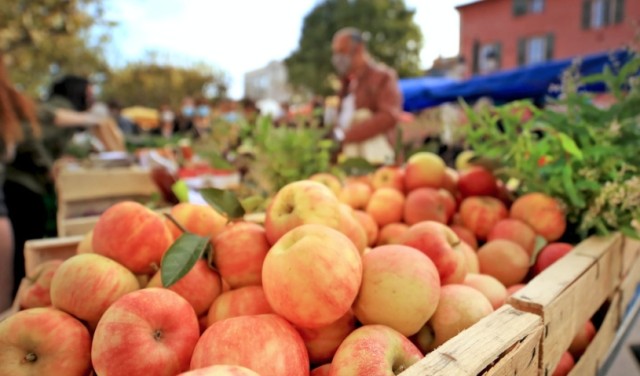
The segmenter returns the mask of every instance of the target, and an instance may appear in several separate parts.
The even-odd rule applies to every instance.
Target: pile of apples
[[[106,211],[78,247],[78,254],[66,260],[41,263],[19,303],[23,310],[0,323],[0,375],[135,375],[356,376],[397,375],[437,347],[503,305],[508,295],[572,249],[571,244],[555,243],[566,229],[565,213],[554,199],[538,193],[527,194],[511,203],[505,189],[488,170],[474,166],[459,172],[446,167],[441,158],[431,153],[416,153],[404,167],[382,167],[370,176],[349,178],[344,184],[334,175],[322,174],[286,186],[275,195],[267,211],[264,225],[240,221],[232,222],[211,207],[184,203],[172,208],[172,217],[189,232],[210,238],[214,251],[209,260],[199,259],[183,278],[169,288],[162,287],[160,264],[165,253],[182,232],[172,222],[134,202],[118,203]],[[592,324],[589,333],[578,335],[572,346],[574,357],[584,351],[595,332]],[[548,244],[535,258],[536,237],[543,237]]]

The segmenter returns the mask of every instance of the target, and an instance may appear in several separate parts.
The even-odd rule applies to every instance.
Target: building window
[[[583,0],[582,15],[582,23],[583,29],[597,29],[605,27],[609,25],[622,23],[624,16],[624,0]]]
[[[501,51],[501,47],[499,43],[495,43],[491,44],[486,44],[481,46],[479,50],[478,63],[478,67],[479,73],[484,74],[488,74],[496,71],[500,69]]]
[[[526,65],[537,64],[553,60],[554,40],[553,34],[549,34],[545,36],[537,36],[519,39],[518,48],[518,64],[521,66]]]
[[[524,15],[530,13],[539,13],[543,12],[545,0],[513,0],[513,11],[515,16],[519,16]]]

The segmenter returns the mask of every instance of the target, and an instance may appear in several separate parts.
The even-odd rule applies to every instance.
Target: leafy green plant
[[[620,231],[636,238],[640,233],[640,178],[638,174],[640,155],[637,151],[640,144],[640,86],[636,75],[640,68],[640,56],[634,55],[627,63],[616,69],[606,68],[603,73],[586,77],[579,77],[572,68],[564,74],[560,96],[543,110],[537,108],[527,101],[517,101],[504,106],[474,112],[463,103],[469,122],[467,130],[467,143],[482,159],[494,161],[500,166],[494,172],[506,182],[513,178],[517,180],[516,193],[541,192],[554,197],[565,205],[568,222],[579,237]],[[611,107],[601,108],[594,103],[591,95],[580,90],[585,84],[604,83],[616,101]]]
[[[249,167],[248,179],[252,180],[263,189],[267,195],[272,194],[287,184],[299,180],[304,179],[315,173],[328,171],[330,167],[331,151],[334,146],[333,141],[324,139],[326,131],[314,125],[308,126],[299,125],[295,127],[277,127],[269,117],[260,117],[252,128],[246,130],[240,150],[245,154],[249,154],[253,157]]]

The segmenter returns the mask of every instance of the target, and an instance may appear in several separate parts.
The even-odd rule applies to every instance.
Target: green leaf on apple
[[[181,203],[188,202],[189,200],[189,189],[185,181],[183,180],[178,180],[177,182],[172,185],[171,190]]]
[[[189,272],[210,246],[210,238],[188,233],[183,233],[173,244],[165,254],[162,259],[161,266],[161,279],[163,287],[167,288],[172,286]]]
[[[208,189],[199,190],[204,200],[215,209],[220,212],[227,215],[228,219],[235,219],[242,218],[245,214],[245,209],[235,194],[231,191],[214,188],[206,188]]]
[[[534,265],[537,259],[539,254],[542,250],[548,243],[548,241],[543,237],[539,235],[538,234],[535,238],[535,244],[533,252],[531,258],[530,262],[530,266]]]

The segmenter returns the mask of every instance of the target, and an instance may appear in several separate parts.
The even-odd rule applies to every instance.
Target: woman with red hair
[[[17,145],[25,139],[39,136],[40,128],[37,120],[35,107],[32,101],[16,90],[10,81],[2,60],[2,55],[0,55],[0,185],[4,185],[6,166],[15,156]],[[3,192],[0,188],[0,312],[6,309],[11,305],[13,282],[13,235],[12,228],[4,198]]]

